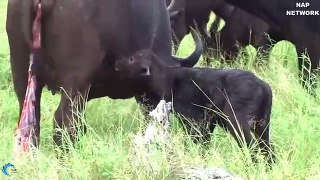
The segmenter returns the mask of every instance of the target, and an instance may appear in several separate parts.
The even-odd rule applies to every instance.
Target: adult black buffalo
[[[254,16],[239,8],[237,8],[227,3],[223,0],[201,0],[197,1],[187,0],[173,0],[169,7],[170,17],[173,33],[177,40],[174,42],[178,45],[184,36],[190,31],[190,27],[196,28],[195,22],[197,25],[200,33],[205,39],[207,47],[215,49],[220,48],[223,54],[232,56],[236,54],[239,48],[236,45],[238,42],[241,47],[251,44],[256,48],[261,46],[265,49],[270,46],[264,32],[269,32],[269,28],[268,24],[259,18]],[[224,19],[226,23],[225,27],[220,32],[220,38],[218,39],[221,43],[216,43],[217,39],[213,38],[221,19],[220,18]],[[211,11],[212,11],[218,16],[209,32],[206,31],[206,27]],[[207,35],[208,32],[211,36],[211,37]],[[167,0],[168,3],[171,0]]]
[[[230,59],[237,54],[239,50],[239,48],[244,47],[250,44],[256,48],[262,48],[263,52],[267,52],[267,51],[271,45],[271,41],[267,38],[266,34],[270,29],[267,23],[257,17],[252,15],[241,9],[224,2],[221,6],[214,9],[215,14],[224,19],[225,25],[220,32],[214,30],[210,30],[209,32],[212,38],[209,42],[206,43],[214,49],[220,49],[224,56],[229,56]],[[271,39],[278,41],[278,38],[271,36]],[[216,33],[220,35],[215,39],[213,39]]]
[[[173,40],[176,45],[178,45],[185,35],[189,33],[191,28],[198,29],[199,33],[203,36],[205,36],[205,39],[210,38],[207,36],[206,26],[209,19],[210,12],[212,11],[212,1],[204,0],[197,1],[177,0],[176,1],[172,0],[166,0],[168,7],[172,29],[174,36]]]
[[[302,74],[303,78],[302,85],[309,81],[310,73],[309,69],[313,70],[317,69],[319,65],[320,53],[319,49],[320,45],[320,17],[319,13],[320,7],[320,1],[316,0],[311,0],[307,1],[309,5],[308,7],[298,7],[300,3],[295,0],[273,0],[269,1],[261,0],[225,0],[229,3],[261,18],[265,20],[270,26],[274,27],[278,27],[276,34],[284,39],[289,41],[293,43],[296,47],[298,55],[307,52],[309,56],[310,61],[305,60],[305,58],[298,58],[298,66],[299,70]],[[219,2],[221,0],[211,0]],[[304,65],[307,68],[303,68]]]
[[[46,85],[53,93],[61,92],[60,104],[55,113],[55,127],[66,129],[73,142],[77,134],[75,126],[77,118],[73,118],[71,105],[78,105],[76,110],[83,111],[83,104],[87,101],[82,97],[88,97],[87,100],[107,96],[114,99],[122,99],[134,97],[140,102],[141,84],[121,77],[114,71],[114,64],[116,60],[127,56],[142,48],[151,48],[157,55],[163,59],[165,64],[172,66],[180,66],[191,67],[195,65],[203,51],[200,38],[197,34],[193,33],[196,43],[196,49],[190,56],[184,59],[171,56],[171,32],[166,4],[163,0],[94,0],[90,1],[78,0],[59,1],[49,0],[42,0],[42,31],[40,55],[40,60],[35,62],[33,72],[36,76],[37,84],[35,92],[35,107],[36,117],[35,132],[31,137],[33,145],[38,146],[40,131],[40,102],[42,89]],[[21,115],[27,84],[31,37],[31,25],[35,15],[34,10],[35,6],[33,0],[9,0],[8,4],[6,25],[10,48],[11,69],[14,87],[19,102]],[[54,133],[54,141],[57,145],[61,145],[61,131]],[[23,134],[21,142],[31,134]],[[157,99],[154,104],[149,100],[150,105],[156,105]]]

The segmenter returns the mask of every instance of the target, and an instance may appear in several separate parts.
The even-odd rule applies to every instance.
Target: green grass
[[[0,54],[8,54],[9,48],[7,41],[6,31],[5,30],[6,14],[6,9],[7,1],[5,0],[0,0],[0,23],[1,21],[0,28]]]
[[[134,134],[143,130],[144,122],[140,110],[133,99],[125,100],[113,100],[106,98],[90,101],[87,106],[86,116],[85,120],[89,128],[88,133],[80,139],[78,146],[67,156],[57,159],[52,140],[52,133],[53,115],[59,101],[59,95],[52,96],[50,92],[45,91],[42,98],[41,145],[39,150],[34,157],[25,157],[18,160],[12,154],[15,130],[18,118],[18,104],[12,86],[8,54],[8,44],[5,30],[6,8],[6,1],[0,1],[0,120],[0,165],[10,162],[15,164],[18,173],[12,175],[10,179],[170,179],[173,169],[188,165],[201,166],[219,166],[224,167],[246,179],[320,179],[320,108],[319,99],[315,100],[303,90],[298,82],[297,73],[297,61],[294,46],[286,42],[277,43],[270,54],[269,64],[255,67],[253,63],[243,63],[247,62],[253,62],[257,59],[254,52],[250,49],[248,58],[239,57],[236,67],[252,71],[265,81],[269,83],[273,91],[273,105],[271,121],[271,137],[276,149],[276,155],[279,161],[269,172],[262,162],[255,165],[249,162],[248,153],[242,153],[230,135],[219,129],[215,132],[209,149],[202,154],[202,147],[192,143],[179,126],[174,126],[172,140],[175,145],[171,153],[159,150],[151,161],[157,168],[152,171],[145,161],[142,167],[134,164],[138,159],[139,155],[133,155],[132,140]],[[187,56],[193,47],[189,36],[184,39],[179,51],[179,56]],[[0,179],[7,179],[1,173]],[[316,94],[320,94],[319,87]]]

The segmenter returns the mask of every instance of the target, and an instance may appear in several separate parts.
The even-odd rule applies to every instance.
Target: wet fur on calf
[[[115,65],[116,70],[122,75],[132,79],[144,81],[144,85],[145,93],[151,94],[159,100],[163,98],[167,101],[173,101],[174,111],[185,117],[183,121],[189,131],[194,135],[191,128],[194,124],[201,132],[202,136],[194,138],[197,140],[204,141],[210,141],[210,135],[214,130],[217,124],[232,134],[237,141],[240,147],[242,147],[242,142],[238,140],[238,137],[244,137],[245,145],[250,146],[254,141],[250,131],[259,139],[259,145],[263,153],[271,157],[273,153],[270,145],[269,132],[270,118],[272,103],[272,92],[269,85],[250,72],[237,69],[188,68],[166,66],[151,50],[141,50],[130,57],[117,61]]]

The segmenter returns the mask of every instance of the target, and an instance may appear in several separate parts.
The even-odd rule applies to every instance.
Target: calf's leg
[[[210,144],[211,134],[214,130],[216,126],[214,123],[209,123],[211,122],[205,123],[206,122],[201,122],[201,120],[183,120],[189,122],[184,122],[185,127],[188,134],[190,134],[193,142],[196,143],[201,143],[204,145]]]
[[[149,112],[156,108],[157,104],[159,103],[160,99],[151,97],[151,96],[146,93],[144,93],[140,95],[136,95],[135,98],[136,102],[139,104],[143,114],[146,120],[146,122],[149,122],[150,118],[149,116]]]
[[[260,119],[262,120],[257,120],[254,127],[252,127],[252,129],[255,135],[258,140],[260,149],[261,149],[262,153],[266,156],[267,160],[267,161],[270,165],[275,159],[273,148],[270,143],[269,134],[269,123],[264,119]]]
[[[260,108],[260,112],[251,125],[251,129],[252,131],[255,135],[259,143],[259,146],[263,154],[265,154],[268,163],[271,164],[275,159],[276,161],[274,154],[274,150],[270,143],[270,137],[269,139],[270,129],[270,119],[272,103],[272,94],[270,89],[266,87],[265,91],[268,92],[264,98],[264,99],[261,103]]]
[[[250,132],[250,127],[247,115],[244,113],[240,111],[234,111],[231,106],[227,102],[223,109],[224,114],[228,117],[226,118],[222,118],[222,124],[227,131],[229,131],[234,138],[237,142],[240,148],[241,147],[246,146],[250,149],[251,146],[254,141],[254,140]],[[255,156],[255,153],[251,155],[253,162],[256,162]],[[256,152],[256,149],[253,151]]]

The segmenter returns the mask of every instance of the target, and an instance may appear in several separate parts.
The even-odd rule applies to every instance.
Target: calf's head
[[[115,65],[115,69],[120,75],[130,79],[145,79],[149,78],[160,70],[164,66],[158,58],[152,51],[147,49],[143,49],[136,52],[136,53],[129,57],[123,58],[119,60],[116,61]]]
[[[115,69],[119,74],[121,76],[130,80],[134,81],[139,82],[142,92],[148,92],[153,94],[154,98],[165,99],[167,100],[171,98],[171,90],[172,84],[175,78],[176,66],[169,66],[165,64],[159,57],[150,50],[146,49],[141,50],[136,52],[136,53],[129,57],[116,61],[115,65]]]

